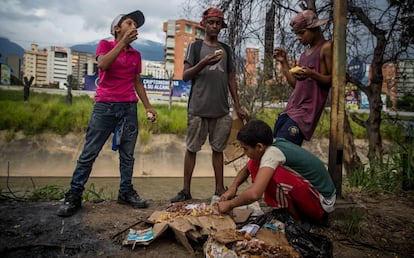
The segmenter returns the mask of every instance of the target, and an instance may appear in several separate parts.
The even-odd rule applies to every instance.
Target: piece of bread
[[[296,66],[292,68],[288,71],[293,74],[294,74],[298,72],[303,71],[303,70],[300,66]]]
[[[221,49],[219,49],[215,51],[215,55],[218,55],[223,53],[223,50]]]

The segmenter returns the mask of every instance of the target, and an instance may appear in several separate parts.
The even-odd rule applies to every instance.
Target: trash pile
[[[261,211],[259,205],[239,207],[233,210],[232,214],[218,214],[213,205],[204,203],[192,204],[182,202],[170,204],[165,210],[154,212],[146,221],[152,226],[139,229],[130,228],[128,234],[123,242],[124,246],[148,245],[169,228],[173,230],[177,240],[190,252],[194,252],[189,240],[199,243],[203,243],[203,250],[206,258],[222,258],[279,257],[289,257],[293,258],[306,257],[332,257],[332,243],[327,237],[310,232],[295,222],[288,213],[280,210],[275,210],[265,213]]]

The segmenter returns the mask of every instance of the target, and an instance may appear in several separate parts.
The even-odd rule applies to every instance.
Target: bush
[[[354,188],[361,188],[364,192],[379,193],[396,193],[407,190],[414,190],[414,161],[413,157],[414,153],[414,142],[407,142],[401,145],[395,145],[391,151],[388,154],[384,155],[383,161],[378,162],[371,167],[367,164],[352,172],[352,174],[345,180],[349,187]]]

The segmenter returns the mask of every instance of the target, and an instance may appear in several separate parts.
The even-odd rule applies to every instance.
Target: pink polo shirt
[[[136,75],[141,73],[141,56],[139,52],[130,46],[123,50],[109,68],[105,71],[99,69],[99,84],[96,90],[95,101],[98,102],[137,102],[138,98],[134,87]],[[96,51],[96,56],[105,55],[116,46],[117,42],[113,41],[101,40],[98,45]]]

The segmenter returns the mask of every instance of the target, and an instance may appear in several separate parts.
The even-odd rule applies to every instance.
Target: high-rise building
[[[51,46],[48,48],[47,69],[47,79],[49,83],[58,84],[60,88],[64,87],[64,83],[67,83],[67,76],[72,74],[72,67],[71,65],[72,61],[71,50],[68,48],[55,46]]]
[[[163,31],[166,32],[165,55],[165,67],[168,77],[172,77],[176,80],[182,80],[183,71],[184,65],[184,58],[188,45],[193,41],[197,39],[204,39],[205,30],[200,24],[199,22],[190,21],[188,20],[181,19],[179,20],[169,20],[163,24]]]
[[[396,96],[401,97],[408,94],[412,94],[414,91],[414,60],[412,59],[402,59],[397,61],[397,80],[398,92]]]
[[[47,58],[48,54],[46,49],[39,50],[37,44],[31,44],[31,50],[24,50],[23,61],[23,67],[22,69],[23,77],[27,77],[29,80],[33,75],[34,79],[32,85],[40,86],[40,87],[48,85],[47,76]]]
[[[91,53],[88,52],[72,51],[72,59],[71,63],[72,67],[72,74],[73,78],[77,84],[78,87],[83,88],[84,83],[84,76],[87,75],[92,75],[95,73],[96,69],[94,69],[94,66],[97,66],[95,57],[96,56]],[[74,86],[73,84],[72,87]]]
[[[246,48],[246,59],[245,72],[246,84],[249,86],[257,86],[257,84],[258,68],[260,64],[259,59],[259,49],[257,48]]]
[[[7,66],[8,64],[11,69],[11,74],[16,77],[16,78],[21,79],[21,61],[19,55],[15,54],[11,54],[6,57],[6,60]]]

